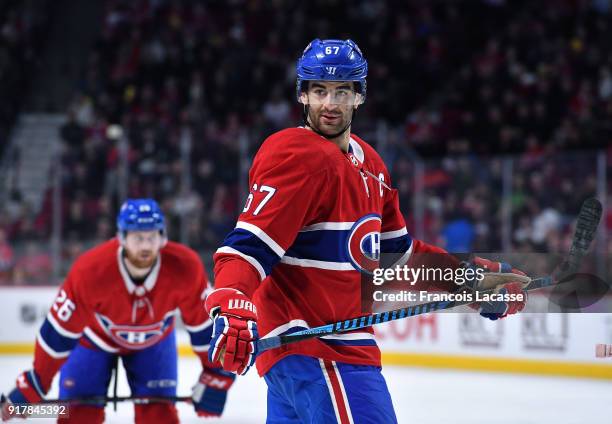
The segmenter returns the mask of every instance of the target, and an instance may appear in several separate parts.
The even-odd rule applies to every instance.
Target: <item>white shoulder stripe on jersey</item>
[[[386,232],[382,232],[381,235],[381,240],[385,240],[400,237],[404,235],[408,234],[406,227],[400,228],[402,229]]]
[[[260,275],[260,279],[262,280],[266,278],[266,274],[261,264],[253,257],[245,254],[235,249],[228,246],[223,246],[217,249],[216,253],[222,253],[233,254],[237,255],[241,257],[255,267]]]
[[[81,337],[82,333],[75,333],[64,329],[56,320],[50,312],[49,312],[46,318],[55,330],[61,335],[68,338],[77,339]]]
[[[343,271],[355,271],[355,268],[348,262],[333,262],[304,259],[294,258],[296,257],[283,256],[280,262],[289,265],[295,266],[315,268],[328,270]]]
[[[110,353],[116,353],[120,350],[109,345],[105,342],[96,334],[89,327],[85,327],[84,332],[87,337],[98,347]]]
[[[45,352],[50,356],[56,359],[60,359],[65,358],[69,356],[71,352],[70,350],[63,352],[57,352],[50,347],[44,340],[42,336],[39,331],[37,336],[37,340]]]
[[[303,227],[299,232],[304,232],[322,230],[350,230],[354,224],[354,222],[322,222]]]
[[[184,324],[184,326],[186,330],[193,333],[194,332],[198,332],[203,330],[209,327],[213,324],[213,321],[207,318],[202,324],[191,326]]]
[[[311,328],[306,321],[300,319],[296,319],[288,322],[277,327],[263,336],[261,338],[272,337],[277,336],[285,332],[294,327]]]
[[[275,252],[280,258],[285,254],[285,250],[279,245],[266,233],[262,229],[255,225],[242,221],[238,221],[235,228],[238,228],[246,230],[250,232],[256,236]]]

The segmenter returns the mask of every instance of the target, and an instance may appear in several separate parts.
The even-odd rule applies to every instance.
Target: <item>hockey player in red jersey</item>
[[[133,396],[144,397],[176,397],[177,373],[177,355],[174,325],[175,315],[178,309],[189,333],[193,350],[201,359],[203,370],[194,388],[193,403],[199,416],[221,416],[228,391],[236,376],[215,366],[208,360],[207,352],[213,325],[203,309],[203,300],[208,286],[206,273],[198,255],[188,247],[167,240],[163,214],[156,202],[150,199],[131,199],[124,203],[117,217],[117,237],[88,251],[75,261],[37,336],[33,369],[20,374],[15,387],[2,402],[3,420],[10,418],[7,407],[11,404],[34,404],[41,401],[49,389],[54,375],[60,370],[60,399],[105,397],[117,356],[121,358]],[[177,412],[173,402],[135,404],[135,423],[179,423]],[[104,402],[92,405],[71,404],[65,419],[60,416],[59,422],[86,423],[102,423],[104,419]]]
[[[390,176],[382,160],[373,148],[350,131],[355,112],[366,98],[367,62],[353,40],[317,40],[310,43],[297,63],[297,98],[304,107],[304,127],[286,129],[272,135],[263,143],[254,159],[249,176],[250,193],[234,230],[228,235],[215,255],[215,290],[208,296],[205,305],[215,323],[209,359],[220,360],[226,370],[245,374],[256,359],[256,338],[287,334],[307,328],[361,316],[360,277],[367,262],[386,252],[400,254],[400,263],[406,263],[414,253],[430,252],[446,254],[442,249],[412,238],[408,233],[399,207],[397,191],[390,188]],[[381,372],[380,353],[371,328],[291,344],[262,353],[256,360],[259,373],[264,376],[268,387],[268,423],[395,423],[396,419],[390,395]],[[521,311],[525,302],[499,302],[482,311],[492,319]],[[497,272],[519,272],[504,264],[478,259],[469,266],[482,266]],[[498,288],[502,292],[521,293],[520,283],[509,283]]]

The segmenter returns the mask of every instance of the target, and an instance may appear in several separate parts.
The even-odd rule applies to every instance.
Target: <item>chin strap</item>
[[[327,139],[333,139],[338,137],[346,132],[350,127],[355,114],[356,110],[357,109],[353,108],[351,119],[348,123],[342,130],[337,133],[331,135],[325,134],[311,125],[308,119],[309,104],[304,104],[303,115],[303,119],[304,125],[310,128],[314,132],[323,137]]]

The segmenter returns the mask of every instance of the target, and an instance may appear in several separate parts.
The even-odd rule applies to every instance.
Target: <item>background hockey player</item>
[[[257,338],[288,333],[361,315],[360,274],[367,261],[385,252],[401,253],[404,264],[413,253],[445,251],[412,238],[408,233],[399,207],[397,192],[386,187],[391,184],[388,170],[375,150],[350,131],[352,120],[366,96],[367,63],[357,45],[352,40],[316,40],[310,43],[297,63],[297,98],[304,107],[304,127],[286,129],[272,135],[262,145],[254,159],[249,177],[250,193],[236,226],[215,254],[215,290],[207,297],[206,307],[215,321],[210,359],[221,359],[224,369],[244,374],[253,363],[256,355],[254,342]],[[371,329],[290,344],[264,353],[257,358],[257,368],[268,384],[268,423],[324,422],[361,423],[396,423],[391,397],[381,372],[380,354]],[[488,305],[491,319],[520,311],[525,302]],[[508,265],[477,259],[478,265],[500,272],[513,271]],[[521,293],[521,284],[511,283],[499,288],[505,292]]]
[[[208,360],[207,351],[212,328],[202,304],[207,285],[207,277],[199,256],[187,247],[167,240],[164,216],[157,203],[149,199],[132,199],[124,203],[117,217],[117,237],[94,248],[79,257],[73,265],[38,334],[36,342],[33,369],[20,374],[15,387],[4,400],[3,419],[8,419],[8,403],[20,404],[35,403],[43,399],[57,371],[61,369],[59,387],[59,399],[105,397],[117,355],[121,357],[133,396],[150,396],[165,397],[176,396],[177,370],[177,354],[174,325],[175,314],[178,307],[191,339],[192,347],[201,359],[203,370],[194,390],[194,408],[200,416],[220,416],[223,410],[227,392],[234,380],[234,375],[213,366]],[[177,410],[172,402],[135,405],[135,422],[140,423],[178,423]],[[104,421],[104,405],[70,406],[68,422],[81,423],[100,423]]]

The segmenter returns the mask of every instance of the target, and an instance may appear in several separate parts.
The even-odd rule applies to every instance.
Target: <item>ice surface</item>
[[[386,377],[393,399],[399,423],[413,424],[439,424],[443,423],[462,424],[545,424],[549,423],[562,424],[612,423],[612,382],[594,380],[437,370],[396,367],[384,367],[383,372]],[[264,423],[266,414],[266,384],[253,370],[246,376],[239,378],[230,392],[223,419],[215,420],[198,418],[189,404],[178,404],[181,423],[220,423],[237,424]],[[31,358],[26,356],[0,356],[0,390],[6,392],[13,386],[17,371],[31,368]],[[181,358],[179,362],[179,378],[178,395],[188,395],[200,371],[198,358]],[[122,402],[115,413],[110,406],[106,408],[107,423],[131,423],[133,419],[132,404]],[[129,392],[125,376],[121,374],[118,394],[128,396]],[[16,423],[31,422],[35,424],[51,423],[55,420],[39,419],[15,420]],[[56,397],[55,387],[49,396]]]

